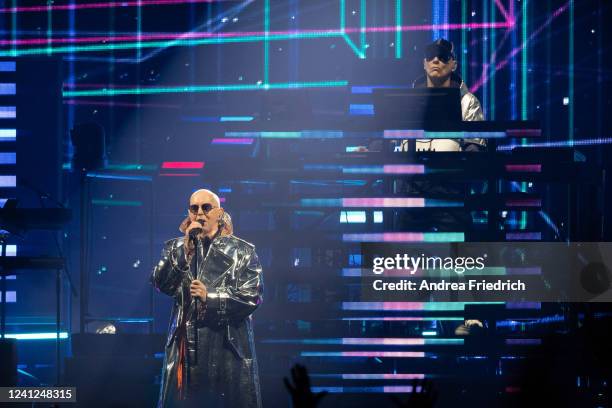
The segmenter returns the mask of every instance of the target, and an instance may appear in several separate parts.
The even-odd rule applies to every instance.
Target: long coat
[[[174,298],[166,345],[158,407],[261,407],[261,401],[257,363],[254,346],[251,315],[263,299],[262,269],[253,245],[232,235],[215,237],[204,254],[204,245],[197,245],[197,256],[193,256],[190,263],[186,260],[184,238],[175,238],[165,243],[161,259],[151,274],[151,282],[157,290]],[[206,285],[208,293],[206,303],[191,298],[189,289],[190,283],[197,278]]]

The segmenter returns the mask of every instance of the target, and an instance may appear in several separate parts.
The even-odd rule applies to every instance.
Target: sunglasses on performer
[[[207,214],[208,213],[213,209],[215,208],[212,204],[207,203],[200,205],[194,204],[189,206],[189,211],[193,213],[193,214],[197,214],[199,211],[199,209],[201,209],[203,213]]]
[[[447,53],[441,52],[434,52],[430,53],[427,53],[425,56],[426,62],[430,62],[437,57],[442,63],[447,64],[453,57],[452,55]]]

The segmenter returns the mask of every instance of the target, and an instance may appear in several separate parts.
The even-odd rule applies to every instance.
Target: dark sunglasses
[[[449,62],[453,57],[452,55],[447,53],[434,52],[432,53],[427,53],[425,56],[426,62],[430,62],[437,57],[441,62],[445,64]]]
[[[201,208],[203,213],[207,214],[208,213],[214,208],[212,204],[207,203],[200,205],[194,204],[189,206],[189,211],[193,213],[193,214],[197,214],[199,209]]]

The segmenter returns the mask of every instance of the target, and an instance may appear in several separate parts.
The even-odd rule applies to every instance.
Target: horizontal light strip
[[[56,340],[57,338],[57,332],[44,332],[42,333],[12,333],[14,334],[9,333],[4,336],[6,338],[11,338],[19,340],[49,340],[47,339]],[[68,339],[68,333],[66,332],[59,332],[59,339]]]
[[[374,105],[372,104],[350,104],[349,107],[349,114],[358,116],[365,115],[374,115]]]
[[[16,84],[14,83],[0,83],[0,95],[15,95],[16,93]]]
[[[263,343],[274,344],[298,344],[321,345],[374,345],[397,346],[410,346],[433,345],[463,345],[463,339],[446,339],[438,338],[434,339],[416,338],[317,338],[315,339],[274,339],[262,340]]]
[[[506,345],[538,345],[542,344],[542,339],[517,338],[512,338],[514,339],[506,339],[505,342]]]
[[[6,291],[6,303],[16,303],[16,291]],[[0,293],[0,302],[2,301],[3,297],[3,295],[1,291]]]
[[[369,310],[402,311],[463,311],[465,306],[471,304],[504,304],[504,302],[342,302],[342,310]]]
[[[399,129],[393,130],[384,130],[383,134],[383,138],[392,139],[400,138],[409,139],[451,139],[474,138],[506,138],[506,132],[489,132],[467,131],[438,131],[440,132],[427,131],[420,129],[407,129],[403,130]]]
[[[117,1],[91,3],[69,4],[64,4],[56,5],[50,4],[46,6],[21,6],[4,8],[0,8],[0,13],[15,13],[38,12],[65,11],[72,10],[97,9],[124,8],[131,7],[138,7],[152,5],[178,5],[196,3],[207,3],[220,2],[225,0],[133,0]]]
[[[308,131],[263,131],[241,132],[226,132],[225,137],[235,137],[262,138],[285,139],[294,139],[301,138],[308,139],[317,138],[315,139],[324,138],[344,138],[344,132],[332,130],[310,130]]]
[[[314,373],[309,375],[313,378],[337,378],[345,380],[403,380],[424,379],[427,377],[432,377],[432,375],[420,374],[398,373],[361,373],[339,374],[332,374]]]
[[[542,233],[540,232],[509,232],[511,233],[506,233],[506,240],[510,241],[519,240],[541,240],[542,238]]]
[[[213,138],[211,144],[216,145],[249,145],[253,144],[254,139],[252,138]]]
[[[413,386],[407,385],[409,386],[380,386],[366,387],[368,386],[360,387],[332,387],[328,386],[318,387],[312,387],[312,392],[315,393],[323,392],[334,393],[377,393],[392,393],[411,394],[413,391]],[[416,392],[419,392],[420,388],[418,386]]]
[[[16,69],[16,62],[14,61],[0,61],[0,72],[14,72]]]
[[[438,320],[447,321],[464,321],[464,317],[435,316],[437,317],[420,317],[408,316],[404,317],[394,316],[386,316],[382,317],[345,317],[340,320],[353,321],[440,321]]]
[[[339,222],[342,223],[365,223],[366,221],[366,212],[364,211],[341,211],[339,215]]]
[[[530,143],[522,145],[513,144],[509,145],[501,145],[497,147],[497,151],[510,151],[516,148],[538,148],[561,147],[586,146],[597,145],[612,144],[612,138],[594,138],[590,139],[575,140],[565,141],[546,142],[538,143]]]
[[[337,352],[301,352],[300,355],[304,357],[385,357],[408,358],[422,358],[426,356],[426,352],[404,351],[341,351]]]
[[[16,176],[12,175],[6,175],[4,176],[0,176],[0,188],[15,187],[16,187]]]
[[[542,200],[539,198],[518,198],[514,199],[508,199],[505,203],[506,207],[541,207],[542,205]]]
[[[176,93],[200,93],[211,92],[234,91],[259,91],[264,90],[287,89],[321,88],[330,87],[346,87],[349,81],[321,81],[319,82],[302,82],[288,83],[262,84],[204,85],[194,85],[167,87],[159,87],[112,89],[106,89],[108,88],[73,91],[62,91],[64,97],[97,96],[136,95],[153,94]]]
[[[354,234],[350,233],[343,234],[342,238],[343,242],[464,242],[465,238],[463,232],[429,232],[425,233],[419,232],[385,232],[383,233],[358,233]]]
[[[135,164],[121,164],[118,163],[114,164],[107,164],[104,168],[108,170],[115,170],[132,171],[139,170],[148,171],[152,171],[157,170],[158,166],[157,165]]]
[[[540,164],[507,164],[504,169],[508,172],[534,172],[541,173],[542,169],[542,165]]]
[[[400,198],[394,197],[380,197],[376,198],[340,198],[336,199],[328,198],[309,198],[300,200],[300,205],[304,207],[332,207],[355,208],[412,208],[435,207],[463,207],[463,203],[456,201],[432,199],[427,199],[418,197],[412,198],[404,197]]]
[[[15,129],[0,129],[0,140],[6,140],[4,141],[10,140],[14,141],[16,138],[17,134],[17,130]]]
[[[10,244],[6,246],[6,256],[16,256],[17,254],[17,245],[11,244]],[[2,245],[0,245],[0,255],[2,250]]]
[[[152,176],[136,175],[129,175],[115,174],[101,173],[91,172],[87,173],[87,177],[93,178],[104,179],[124,180],[139,181],[152,181]]]
[[[16,118],[16,107],[14,106],[0,106],[0,119],[12,119]]]
[[[0,164],[16,164],[16,153],[0,153]]]
[[[220,122],[249,122],[254,120],[254,116],[223,116],[219,118]]]
[[[203,162],[163,162],[161,167],[163,168],[161,169],[200,169],[204,168],[205,163]]]

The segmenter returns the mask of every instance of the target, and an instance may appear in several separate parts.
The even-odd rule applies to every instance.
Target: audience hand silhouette
[[[316,393],[311,392],[310,379],[306,367],[296,364],[291,368],[291,374],[293,386],[286,376],[283,380],[285,385],[291,396],[294,408],[313,408],[317,406],[322,398],[327,394],[327,391]]]

